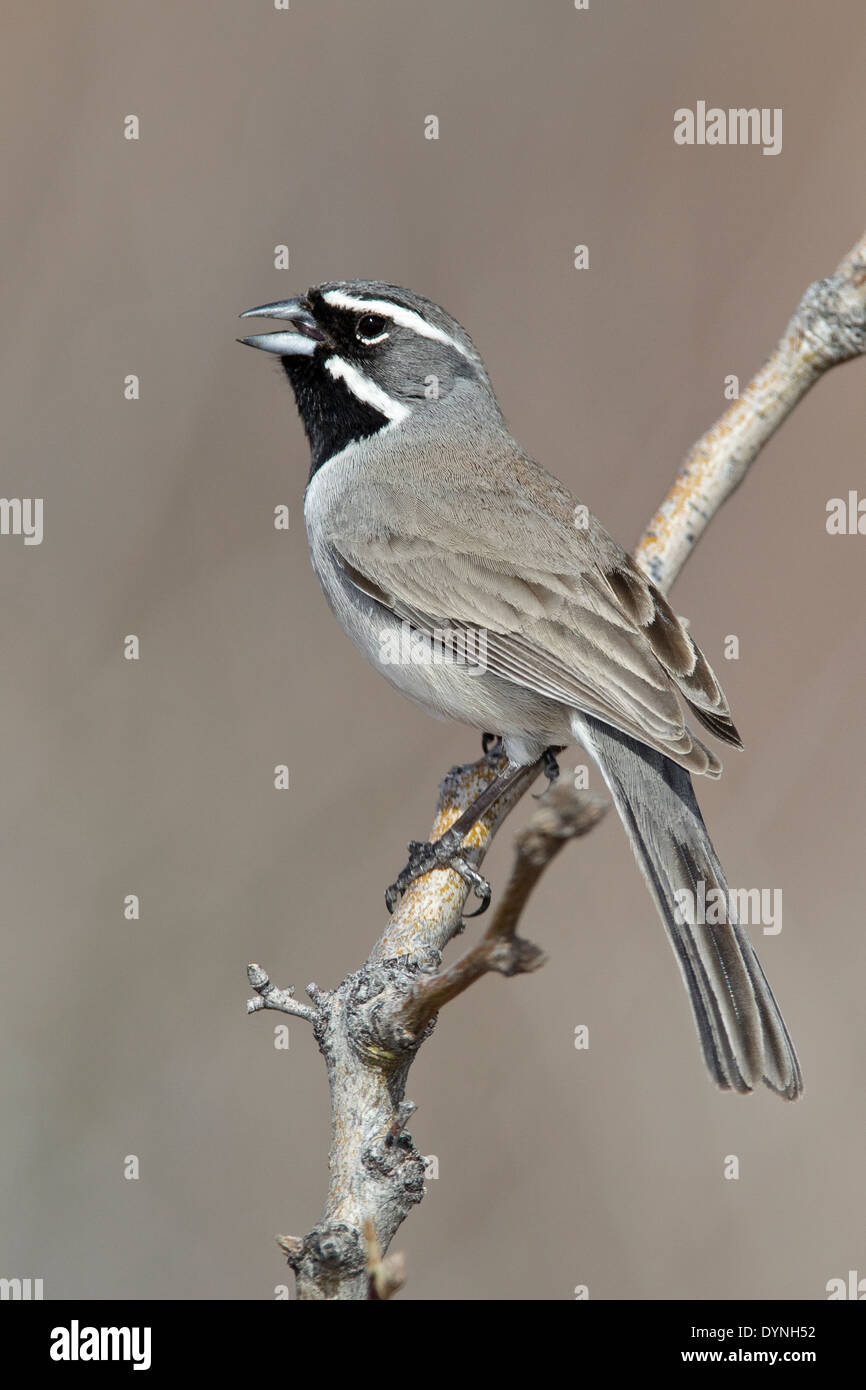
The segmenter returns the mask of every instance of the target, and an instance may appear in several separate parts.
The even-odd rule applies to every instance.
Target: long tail
[[[587,715],[574,715],[574,733],[599,766],[663,920],[687,988],[707,1066],[720,1087],[749,1093],[759,1080],[786,1099],[795,1099],[802,1091],[802,1079],[797,1056],[782,1017],[749,938],[728,909],[725,921],[718,925],[695,925],[693,909],[684,906],[697,900],[702,879],[708,895],[713,888],[721,889],[729,905],[728,885],[701,816],[688,772],[661,754]]]

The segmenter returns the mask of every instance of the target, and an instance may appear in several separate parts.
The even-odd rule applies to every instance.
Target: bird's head
[[[415,424],[449,400],[458,387],[478,388],[498,412],[482,360],[464,328],[438,305],[407,289],[375,281],[326,282],[309,290],[305,296],[257,307],[240,316],[271,318],[291,325],[290,329],[243,338],[238,341],[278,355],[292,386],[311,447],[313,470],[355,441],[413,420]]]

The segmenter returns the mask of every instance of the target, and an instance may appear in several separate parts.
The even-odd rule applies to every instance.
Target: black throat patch
[[[331,378],[318,358],[283,356],[281,363],[294,392],[298,409],[310,444],[311,458],[310,478],[331,458],[352,443],[376,433],[389,423],[388,417],[371,405],[359,400],[343,380]]]

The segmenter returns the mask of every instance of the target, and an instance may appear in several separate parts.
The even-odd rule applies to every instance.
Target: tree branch
[[[509,976],[533,971],[545,963],[547,957],[538,947],[516,934],[517,924],[531,892],[547,866],[570,839],[582,836],[594,827],[610,806],[605,799],[589,791],[578,793],[566,784],[558,783],[549,790],[527,827],[516,838],[516,858],[510,879],[489,927],[480,941],[451,966],[428,976],[419,977],[399,1011],[398,1018],[409,1037],[417,1037],[444,1004],[461,993],[484,974],[493,971]]]
[[[732,406],[693,446],[669,492],[641,538],[633,555],[636,561],[663,592],[667,593],[715,514],[743,480],[760,451],[806,393],[828,369],[866,352],[866,233],[828,278],[815,282],[807,289],[774,352]]]
[[[247,1002],[249,1012],[273,1009],[309,1020],[327,1067],[331,1098],[330,1182],[323,1216],[306,1238],[278,1237],[278,1244],[296,1273],[298,1299],[360,1300],[389,1298],[404,1280],[400,1257],[384,1254],[404,1218],[423,1195],[424,1163],[405,1127],[415,1107],[404,1099],[408,1073],[417,1050],[433,1030],[439,1009],[485,973],[522,974],[544,963],[540,949],[516,935],[516,926],[540,875],[566,842],[588,832],[606,809],[599,799],[572,791],[563,781],[550,791],[518,840],[515,867],[488,931],[454,964],[442,969],[442,951],[460,929],[468,887],[454,870],[437,869],[412,884],[362,967],[329,992],[308,986],[312,1007],[294,1001],[292,989],[278,990],[260,966],[249,966],[249,980],[257,996]],[[866,352],[866,235],[830,276],[808,288],[774,353],[723,417],[695,444],[635,552],[635,559],[662,590],[668,591],[709,522],[746,475],[760,450],[811,386],[829,367]],[[504,766],[504,759],[485,757],[473,764],[453,769],[442,783],[431,839],[439,839]],[[466,840],[465,858],[478,867],[501,824],[535,779],[539,768],[533,767],[479,820]]]

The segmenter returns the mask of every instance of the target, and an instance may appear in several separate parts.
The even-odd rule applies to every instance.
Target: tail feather
[[[720,1087],[748,1093],[760,1081],[786,1099],[795,1099],[802,1091],[802,1078],[796,1054],[782,1017],[746,931],[732,916],[727,882],[701,816],[688,772],[670,759],[590,716],[574,715],[574,733],[599,765],[663,920],[687,988],[707,1066]],[[702,881],[709,899],[726,903],[725,921],[716,925],[696,923],[694,908]],[[713,898],[711,889],[720,889],[724,898]]]

